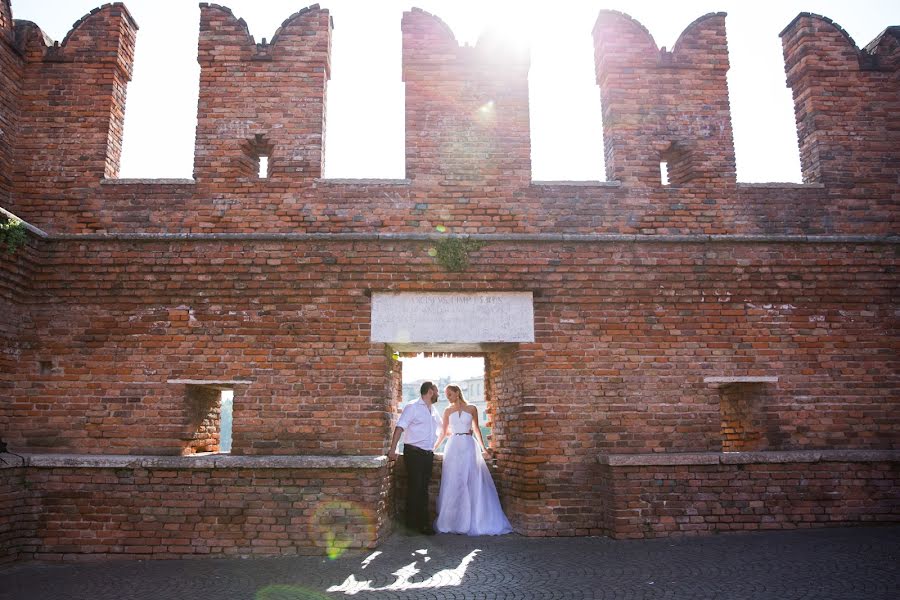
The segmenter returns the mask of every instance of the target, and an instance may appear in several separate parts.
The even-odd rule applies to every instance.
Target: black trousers
[[[432,525],[429,513],[429,486],[432,472],[433,460],[433,452],[423,450],[412,445],[405,445],[403,452],[407,478],[406,522],[408,527],[415,530],[421,530]]]

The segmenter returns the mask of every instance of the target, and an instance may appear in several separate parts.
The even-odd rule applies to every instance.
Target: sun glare
[[[462,558],[458,566],[451,569],[444,569],[436,572],[422,581],[409,581],[422,571],[417,566],[418,560],[407,564],[392,574],[397,578],[393,583],[380,587],[373,587],[372,580],[357,580],[352,573],[342,584],[329,587],[327,591],[331,593],[342,592],[347,595],[354,595],[361,592],[372,591],[393,591],[431,589],[445,587],[455,587],[461,585],[468,566],[481,550],[475,549]],[[427,554],[427,550],[419,550],[413,553],[422,559],[423,565],[430,560]],[[363,562],[368,565],[376,556],[372,555]]]

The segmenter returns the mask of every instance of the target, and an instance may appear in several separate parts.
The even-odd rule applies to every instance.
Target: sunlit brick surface
[[[640,537],[897,520],[898,382],[896,222],[898,218],[897,28],[891,28],[862,50],[826,18],[803,13],[783,31],[787,78],[795,97],[804,184],[737,184],[725,73],[729,68],[723,13],[708,14],[691,24],[671,51],[658,50],[645,28],[624,14],[601,11],[594,30],[609,182],[531,182],[526,57],[487,36],[474,47],[460,46],[439,18],[414,8],[401,20],[406,109],[406,180],[322,180],[321,174],[331,21],[327,7],[311,7],[290,15],[269,43],[257,43],[230,9],[201,3],[198,128],[193,180],[117,180],[125,102],[137,29],[125,6],[115,3],[87,14],[58,46],[48,45],[35,24],[13,21],[9,1],[0,4],[0,205],[38,228],[15,254],[0,255],[0,434],[14,451],[40,455],[175,457],[218,449],[218,416],[212,381],[234,389],[233,455],[246,458],[321,457],[344,461],[384,456],[398,410],[400,369],[389,346],[371,341],[371,295],[376,292],[527,292],[534,297],[534,342],[485,348],[487,402],[494,438],[497,490],[516,532],[527,535]],[[351,512],[322,519],[354,519],[348,502],[372,512],[352,542],[369,548],[383,540],[404,490],[392,467],[321,466],[313,473],[284,471],[276,475],[218,465],[153,471],[128,465],[109,470],[72,462],[2,468],[2,559],[87,555],[276,554],[324,551],[309,517],[322,505]],[[435,248],[442,239],[463,234],[478,240],[463,271],[443,267]],[[257,177],[258,156],[270,156],[268,178]],[[669,164],[669,186],[660,183],[659,162]],[[836,458],[809,458],[818,451],[849,451]],[[237,524],[230,508],[248,517]]]

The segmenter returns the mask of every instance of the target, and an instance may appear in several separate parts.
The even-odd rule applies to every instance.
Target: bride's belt
[[[472,435],[472,431],[468,431],[470,432],[460,433],[454,433],[451,435]]]

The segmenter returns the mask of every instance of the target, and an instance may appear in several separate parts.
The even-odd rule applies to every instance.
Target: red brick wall
[[[561,382],[553,371],[553,359],[540,343],[532,350],[504,351],[490,355],[486,361],[488,399],[494,410],[492,444],[497,461],[498,487],[505,509],[516,531],[530,535],[598,535],[606,533],[602,519],[605,513],[604,482],[597,479],[597,433],[583,417],[594,413],[590,398],[597,391],[584,384],[585,376],[573,369],[570,380]],[[547,318],[537,309],[535,317],[537,327]],[[542,363],[548,363],[548,371],[541,375]]]
[[[243,469],[114,468],[30,467],[27,477],[40,505],[35,532],[41,544],[20,549],[19,557],[46,560],[75,560],[84,555],[142,558],[171,558],[187,555],[265,555],[326,554],[329,547],[357,549],[373,547],[388,530],[385,502],[387,479],[385,470],[311,469]]]
[[[300,11],[285,21],[268,44],[254,44],[244,21],[236,18],[228,8],[202,2],[198,61],[201,67],[194,177],[216,190],[232,190],[235,178],[255,180],[258,162],[253,157],[260,152],[270,153],[269,170],[274,179],[297,181],[321,176],[325,113],[325,91],[329,73],[331,22],[328,10],[319,10],[318,5]]]
[[[34,286],[40,290],[31,312],[34,346],[20,356],[14,408],[5,410],[19,447],[110,453],[179,453],[186,407],[183,386],[166,383],[171,379],[244,379],[253,382],[235,392],[234,453],[380,454],[384,452],[389,424],[387,362],[382,347],[369,342],[370,301],[364,290],[535,289],[536,342],[522,346],[516,355],[518,396],[538,420],[560,419],[559,430],[532,443],[553,454],[564,441],[568,457],[603,450],[625,452],[720,450],[720,397],[704,376],[766,375],[780,377],[773,394],[773,437],[781,448],[896,447],[897,355],[893,338],[882,333],[893,329],[893,258],[880,247],[861,244],[706,245],[702,244],[530,244],[494,242],[473,254],[469,273],[447,274],[427,253],[428,242],[72,242],[52,242]],[[498,402],[497,441],[522,443],[538,432],[505,430],[502,400]],[[39,361],[54,361],[53,373],[38,373]]]
[[[717,532],[796,528],[895,522],[900,514],[900,505],[896,493],[898,483],[896,462],[851,463],[853,462],[822,462],[813,464],[797,463],[774,464],[605,467],[606,475],[615,492],[610,512],[610,534],[618,538],[666,537],[672,535],[695,535]]]
[[[781,32],[788,83],[793,92],[800,147],[801,164],[804,181],[861,189],[883,188],[896,191],[900,159],[896,150],[900,143],[900,100],[897,71],[900,60],[900,30],[892,26],[861,51],[844,30],[827,18],[802,12]]]
[[[453,234],[564,233],[571,234],[678,235],[883,235],[891,233],[891,223],[899,217],[889,190],[870,189],[867,194],[849,194],[838,188],[777,184],[746,184],[725,188],[696,185],[650,188],[621,187],[614,184],[598,185],[539,184],[505,188],[481,186],[465,182],[439,186],[405,182],[379,181],[342,182],[321,180],[294,189],[272,180],[249,181],[237,178],[221,189],[183,182],[159,183],[124,181],[101,185],[90,197],[98,210],[54,213],[44,212],[35,223],[50,232],[67,233],[113,232],[220,233],[426,233],[441,225]]]
[[[18,97],[20,93],[20,83],[22,72],[22,61],[15,48],[15,33],[9,0],[0,0],[0,206],[9,207],[10,201],[13,150],[18,112]]]
[[[485,185],[517,187],[530,182],[530,151],[527,77],[529,61],[526,51],[509,47],[488,35],[481,38],[475,47],[460,47],[449,28],[438,18],[418,9],[403,14],[403,79],[406,91],[406,174],[412,180],[432,184],[443,180],[452,196],[454,184],[463,181],[478,181]]]
[[[191,416],[183,385],[168,380],[246,380],[252,383],[235,386],[233,454],[383,454],[391,408],[385,404],[387,364],[383,348],[368,343],[369,300],[361,287],[335,279],[332,263],[360,273],[369,268],[351,257],[364,247],[349,243],[336,246],[265,244],[261,247],[156,243],[123,246],[116,242],[87,244],[62,242],[50,244],[52,255],[36,282],[44,299],[32,306],[34,346],[20,358],[15,406],[1,410],[17,430],[9,432],[19,448],[123,454],[182,454],[186,423]],[[40,373],[35,366],[41,361],[54,361],[53,373]],[[373,270],[369,282],[390,276]],[[283,274],[264,273],[283,264]],[[210,272],[207,267],[220,261],[223,266]]]
[[[519,420],[521,413],[521,390],[517,359],[518,353],[510,349],[485,356],[485,397],[492,412],[490,444],[497,468],[497,489],[507,514],[514,528],[520,530],[533,520],[533,515],[528,513],[528,503],[535,498],[534,481],[534,465],[529,465],[520,459],[524,442],[514,430],[519,429]]]
[[[0,564],[14,561],[22,557],[30,557],[40,545],[37,529],[37,523],[39,508],[34,490],[26,485],[26,469],[19,466],[22,460],[5,454],[6,465],[0,464]]]
[[[736,172],[726,75],[729,67],[724,13],[711,13],[695,21],[682,33],[671,52],[658,49],[651,35],[640,23],[619,12],[603,10],[593,29],[597,78],[601,93],[607,179],[626,182],[631,185],[660,185],[660,161],[669,161],[669,182],[726,185],[735,183]]]
[[[137,26],[123,4],[106,4],[82,18],[58,46],[46,46],[43,33],[32,23],[24,22],[17,26],[18,46],[24,58],[20,87],[14,172],[14,212],[29,221],[50,222],[66,214],[100,208],[87,206],[85,202],[101,179],[117,177],[120,161],[126,85],[130,79]]]
[[[12,391],[17,377],[13,374],[22,368],[22,356],[31,343],[32,325],[29,302],[33,296],[32,284],[35,271],[41,259],[40,244],[29,234],[28,242],[18,248],[14,254],[8,254],[6,244],[0,245],[0,316],[0,339],[3,343],[0,347],[0,395],[4,400],[4,406],[12,403],[15,395]],[[8,420],[9,412],[5,410],[0,410],[0,438],[7,439],[10,424]],[[0,222],[5,222],[6,218],[0,215]]]
[[[396,413],[396,376],[387,347],[370,343],[370,291],[534,291],[535,341],[487,356],[500,495],[516,529],[531,535],[575,535],[617,531],[618,504],[633,497],[597,454],[719,452],[723,445],[721,391],[705,377],[778,377],[766,390],[760,428],[768,449],[898,449],[898,362],[895,240],[889,237],[897,220],[893,116],[885,78],[897,77],[892,34],[875,43],[863,70],[842,69],[860,85],[841,98],[859,167],[851,184],[846,152],[831,163],[834,117],[813,84],[822,71],[829,91],[845,85],[804,55],[834,33],[818,21],[785,35],[789,79],[798,96],[805,173],[822,172],[815,185],[736,185],[725,79],[728,63],[721,13],[703,17],[687,29],[671,54],[660,52],[642,26],[620,14],[603,12],[595,30],[610,177],[620,181],[599,185],[531,184],[528,162],[527,60],[486,40],[474,48],[461,48],[437,18],[415,10],[403,17],[408,180],[339,182],[319,180],[331,21],[327,11],[310,8],[288,19],[271,44],[253,44],[243,23],[225,8],[203,5],[200,40],[201,83],[195,182],[100,181],[116,175],[122,111],[135,27],[122,6],[112,4],[82,19],[58,49],[47,48],[34,25],[18,26],[23,67],[0,100],[3,119],[15,121],[14,209],[54,235],[0,267],[3,319],[6,403],[0,403],[0,423],[13,448],[56,453],[179,455],[190,451],[194,434],[184,380],[235,381],[234,455],[383,455]],[[117,489],[135,490],[135,514],[152,505],[143,486],[155,477],[175,480],[165,492],[191,510],[230,488],[253,495],[233,474],[194,484],[197,472],[173,470],[170,475],[107,472],[82,480],[84,471],[40,471],[47,552],[61,557],[80,532],[105,531],[91,505],[110,506]],[[491,234],[463,273],[448,272],[428,254],[435,240],[420,237],[441,225],[452,234]],[[198,551],[155,529],[156,542],[140,545],[114,531],[91,551],[135,545],[163,554]],[[272,152],[271,178],[253,176],[254,155]],[[669,159],[674,185],[661,186],[658,169],[660,160]],[[716,466],[737,486],[747,468]],[[705,492],[690,483],[684,501],[701,501]],[[389,515],[390,490],[372,510]],[[654,93],[638,93],[635,79],[651,80]],[[281,510],[277,501],[260,500],[260,510]],[[7,43],[3,61],[18,61]],[[299,90],[304,102],[284,101]]]
[[[58,49],[47,48],[34,25],[19,25],[20,48],[26,59],[21,77],[12,69],[10,109],[18,127],[15,210],[51,232],[173,232],[412,232],[443,225],[453,232],[680,234],[884,234],[897,218],[892,176],[897,159],[891,78],[896,78],[896,35],[891,30],[865,51],[856,51],[829,22],[807,16],[814,28],[792,24],[785,36],[789,80],[796,88],[801,143],[805,155],[837,156],[807,169],[809,180],[830,184],[825,188],[734,186],[734,158],[725,79],[728,63],[722,14],[706,15],[687,28],[671,53],[659,51],[646,29],[622,14],[603,11],[595,28],[610,178],[624,182],[624,187],[530,185],[527,104],[527,59],[487,38],[474,48],[461,48],[440,20],[417,9],[404,15],[404,80],[406,84],[408,183],[350,185],[310,180],[320,174],[330,21],[327,10],[306,9],[288,19],[270,44],[253,44],[242,21],[221,6],[205,5],[201,10],[200,61],[202,65],[196,161],[197,184],[139,183],[100,185],[101,178],[116,176],[125,85],[129,78],[135,29],[125,9],[116,3],[83,18]],[[262,149],[272,152],[272,180],[257,181],[247,158]],[[865,65],[854,70],[831,61],[817,67],[813,57],[858,54]],[[659,160],[669,158],[674,187],[659,185]],[[489,120],[478,110],[493,99],[497,111]],[[302,92],[304,102],[286,102],[284,96]],[[636,80],[653,82],[648,94]],[[838,95],[840,103],[822,104]]]

